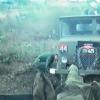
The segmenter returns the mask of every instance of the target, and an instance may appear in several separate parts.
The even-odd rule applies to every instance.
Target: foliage
[[[11,40],[12,41],[8,40],[10,41],[6,40],[8,41],[6,42],[1,43],[0,48],[1,48],[0,51],[0,62],[3,63],[9,64],[13,62],[14,61],[22,62],[26,62],[30,63],[28,62],[33,62],[36,57],[36,56],[45,51],[45,52],[50,51],[48,52],[52,51],[56,51],[55,50],[56,41],[54,40],[49,40],[49,41],[48,43],[47,40],[40,41],[42,42],[40,43],[39,41],[25,42],[24,41],[19,44],[17,42],[17,44],[15,43]],[[51,43],[55,42],[53,45],[49,43],[50,41]]]
[[[45,51],[50,51],[55,50],[56,40],[48,40],[48,36],[51,35],[54,37],[54,35],[57,39],[58,29],[58,18],[61,16],[73,16],[83,14],[84,10],[88,7],[87,4],[88,3],[81,3],[80,5],[76,3],[70,3],[63,6],[59,5],[52,5],[48,3],[44,2],[34,2],[27,0],[5,0],[4,2],[0,2],[0,58],[1,62],[7,62],[9,63],[16,59],[19,61],[33,61],[33,58],[37,56],[39,54]],[[36,41],[36,37],[40,38]],[[43,37],[45,37],[45,39],[40,39]]]

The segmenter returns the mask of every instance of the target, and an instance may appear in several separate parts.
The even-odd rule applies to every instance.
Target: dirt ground
[[[33,66],[30,64],[23,63],[19,62],[13,62],[13,63],[9,65],[5,64],[0,64],[0,95],[7,95],[22,94],[32,94],[32,88],[35,75],[35,71]]]

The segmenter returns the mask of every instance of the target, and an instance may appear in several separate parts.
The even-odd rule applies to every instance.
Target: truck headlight
[[[66,57],[62,57],[61,60],[62,63],[67,63],[67,58]]]

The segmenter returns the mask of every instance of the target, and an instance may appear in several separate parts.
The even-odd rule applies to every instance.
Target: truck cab
[[[59,33],[60,39],[58,43],[58,53],[59,57],[58,64],[58,69],[61,69],[66,67],[66,64],[72,64],[73,62],[77,65],[79,69],[81,74],[83,75],[90,74],[100,74],[100,16],[96,16],[95,15],[91,16],[74,16],[60,17],[59,20]]]

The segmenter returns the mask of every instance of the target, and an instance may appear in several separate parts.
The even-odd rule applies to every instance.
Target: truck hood
[[[70,35],[72,36],[68,36],[61,38],[59,42],[70,42],[68,41],[72,42],[83,41],[91,41],[100,42],[100,35],[76,35],[78,36],[74,35]]]

